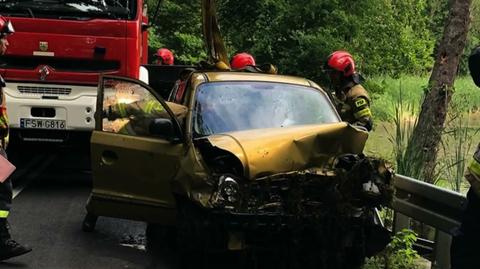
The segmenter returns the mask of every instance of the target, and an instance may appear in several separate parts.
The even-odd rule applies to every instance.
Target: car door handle
[[[112,165],[118,160],[118,156],[115,152],[107,150],[102,153],[101,161],[101,165]]]

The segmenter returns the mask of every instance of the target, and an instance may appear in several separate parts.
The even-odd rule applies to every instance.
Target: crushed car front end
[[[322,90],[298,82],[290,83],[280,76],[273,76],[265,81],[245,80],[245,74],[238,77],[225,75],[216,77],[231,80],[200,84],[196,92],[192,118],[193,140],[196,158],[206,170],[193,173],[179,173],[177,180],[188,198],[178,203],[180,237],[189,243],[182,245],[183,249],[196,249],[200,246],[214,246],[231,250],[265,248],[280,245],[293,246],[302,258],[310,252],[319,268],[348,268],[361,264],[365,256],[369,256],[382,249],[388,241],[388,232],[378,225],[375,208],[388,205],[392,198],[392,171],[385,161],[364,156],[362,152],[368,136],[366,131],[341,121],[326,94]],[[373,248],[367,242],[379,241]],[[198,239],[199,245],[192,244],[192,238]],[[339,264],[348,264],[347,267],[338,267]]]

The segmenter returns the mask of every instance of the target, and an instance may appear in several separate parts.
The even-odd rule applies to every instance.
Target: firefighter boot
[[[0,219],[0,261],[25,254],[33,250],[29,247],[21,245],[12,239],[11,238],[8,225],[6,219]]]

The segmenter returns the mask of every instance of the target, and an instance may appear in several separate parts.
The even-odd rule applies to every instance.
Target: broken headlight
[[[364,194],[371,196],[379,196],[381,195],[379,187],[371,180],[370,180],[367,182],[362,184],[362,190]]]
[[[211,201],[214,205],[223,207],[228,208],[235,208],[239,204],[241,197],[240,186],[236,179],[227,175],[223,175],[219,177],[218,183],[217,190],[212,197]]]
[[[220,178],[218,188],[219,192],[223,199],[229,203],[235,203],[239,202],[240,198],[240,187],[236,180],[231,177],[227,176],[223,176],[221,177]]]

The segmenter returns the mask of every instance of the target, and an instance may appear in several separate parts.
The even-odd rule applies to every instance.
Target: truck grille
[[[26,86],[18,86],[18,89],[20,93],[25,94],[30,94],[51,95],[69,95],[73,89],[69,88],[51,87],[46,87]]]
[[[7,69],[34,70],[40,66],[46,65],[58,72],[73,72],[96,73],[115,71],[120,70],[120,62],[113,60],[83,59],[71,59],[36,56],[23,57],[17,56],[3,56],[0,60],[0,68]]]

